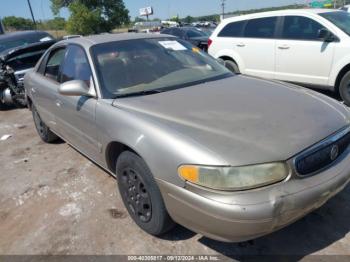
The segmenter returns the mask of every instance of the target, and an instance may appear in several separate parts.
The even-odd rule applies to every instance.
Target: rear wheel
[[[53,133],[46,125],[41,119],[39,114],[33,104],[32,109],[32,113],[35,126],[38,133],[40,137],[43,141],[47,143],[51,143],[57,140],[58,140],[58,136]]]
[[[142,229],[148,233],[156,236],[161,235],[170,230],[175,224],[169,216],[165,207],[161,193],[149,169],[143,159],[134,153],[125,150],[119,157],[116,165],[116,169],[119,191],[125,206],[135,223]]]
[[[340,83],[339,89],[339,93],[342,99],[347,106],[350,106],[350,72],[349,70],[343,77]]]
[[[229,60],[225,60],[224,63],[225,63],[225,67],[229,69],[231,71],[236,74],[240,74],[240,71],[238,65],[233,61]]]

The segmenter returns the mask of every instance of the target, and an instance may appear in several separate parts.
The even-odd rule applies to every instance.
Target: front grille
[[[298,174],[302,176],[306,176],[329,167],[331,164],[338,160],[347,149],[350,144],[350,129],[346,127],[346,129],[327,139],[323,141],[317,145],[307,150],[295,159],[295,167]]]

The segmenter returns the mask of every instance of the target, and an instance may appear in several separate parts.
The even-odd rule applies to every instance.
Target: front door
[[[275,79],[302,83],[306,83],[318,85],[327,85],[333,61],[334,47],[337,43],[335,42],[328,43],[318,39],[318,34],[320,29],[325,27],[311,18],[300,16],[285,16],[282,28],[281,39],[276,41],[276,66]]]
[[[65,55],[65,47],[59,47],[54,49],[49,53],[46,56],[42,61],[37,72],[29,79],[31,88],[30,92],[32,93],[33,100],[37,110],[43,122],[48,126],[55,132],[57,132],[56,114],[57,109],[56,104],[56,96],[59,85],[59,81],[58,79],[59,75],[60,67]]]
[[[83,153],[94,160],[97,160],[96,157],[99,153],[95,117],[97,98],[95,98],[84,96],[66,96],[62,95],[57,92],[57,97],[56,101],[57,105],[57,124],[59,127],[59,132],[63,137],[66,140]],[[65,59],[62,66],[60,81],[62,83],[73,80],[83,80],[90,88],[94,88],[93,80],[90,66],[85,52],[83,48],[77,45],[68,45]]]

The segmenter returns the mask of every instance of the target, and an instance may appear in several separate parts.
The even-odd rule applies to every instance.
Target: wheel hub
[[[147,222],[151,219],[152,213],[152,209],[151,202],[149,194],[146,189],[145,184],[141,176],[138,175],[136,171],[130,168],[128,168],[123,171],[122,176],[122,180],[121,182],[124,196],[131,211],[131,212],[143,222]]]

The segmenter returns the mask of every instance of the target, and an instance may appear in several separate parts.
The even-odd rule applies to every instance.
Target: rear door
[[[337,42],[333,42],[329,43],[319,39],[318,34],[320,29],[325,28],[322,24],[308,17],[302,16],[285,16],[281,27],[280,38],[276,43],[276,67],[275,78],[281,80],[319,85],[327,85],[332,65],[334,52],[334,48]]]
[[[269,78],[273,78],[274,74],[275,66],[275,47],[276,41],[274,37],[276,32],[278,17],[267,17],[263,18],[252,19],[248,21],[245,26],[243,37],[241,40],[236,43],[236,45],[242,58],[244,64],[243,68],[242,73],[255,76]]]
[[[66,140],[87,156],[95,160],[97,155],[99,155],[99,149],[97,139],[97,135],[95,119],[95,113],[97,101],[97,98],[82,96],[66,96],[62,95],[57,92],[57,124],[59,128],[59,132],[63,137]],[[60,82],[63,83],[73,80],[83,80],[91,89],[95,89],[90,65],[85,51],[80,45],[68,45],[64,62],[62,64],[62,73],[60,78]]]

